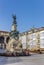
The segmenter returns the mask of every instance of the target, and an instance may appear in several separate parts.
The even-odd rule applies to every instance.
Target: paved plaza
[[[0,57],[0,65],[44,65],[44,54],[32,54],[31,56],[21,57]]]

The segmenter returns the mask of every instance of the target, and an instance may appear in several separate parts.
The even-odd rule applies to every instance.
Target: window
[[[34,33],[32,35],[34,40],[35,38],[36,40],[36,33]]]
[[[44,39],[40,39],[40,47],[43,48],[44,48]]]
[[[44,31],[41,31],[40,34],[40,38],[43,37],[44,37]]]

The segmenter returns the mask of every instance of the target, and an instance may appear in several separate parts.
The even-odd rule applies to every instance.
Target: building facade
[[[44,27],[38,28],[34,28],[33,26],[33,28],[28,31],[27,31],[23,33],[19,34],[19,40],[20,40],[22,44],[22,48],[25,49],[29,49],[30,51],[43,50],[44,50]]]
[[[8,44],[9,38],[9,32],[5,31],[0,31],[0,49],[6,49],[6,45]]]
[[[30,30],[19,34],[19,41],[20,41],[22,45],[22,49],[29,49],[31,51],[39,50],[43,50],[44,52],[44,27],[38,28],[33,28],[35,27],[31,28]],[[0,49],[6,49],[6,45],[8,44],[9,38],[9,32],[4,31],[0,31]]]

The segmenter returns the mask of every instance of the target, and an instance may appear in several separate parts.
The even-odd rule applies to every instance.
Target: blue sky
[[[17,24],[18,26],[17,27],[20,32],[23,32],[28,30],[33,27],[33,25],[38,28],[39,27],[43,27],[44,25],[44,0],[0,0],[0,30],[10,31],[13,19],[12,18],[12,14],[16,14],[17,18]]]

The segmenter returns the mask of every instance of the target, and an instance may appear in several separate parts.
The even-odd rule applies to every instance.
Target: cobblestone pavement
[[[31,56],[21,57],[0,57],[0,65],[44,65],[44,54],[32,54]]]

